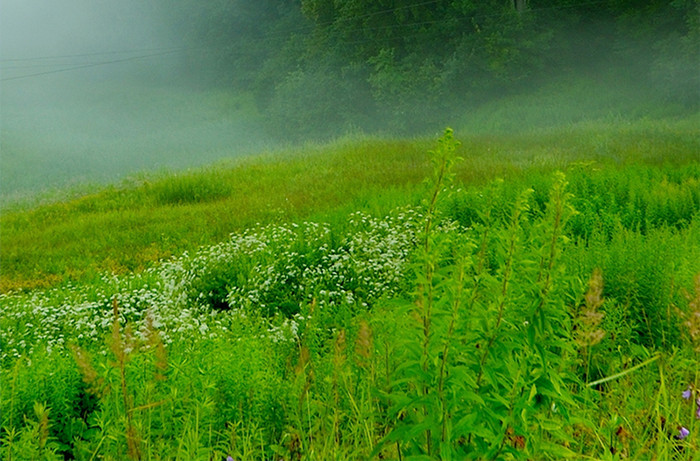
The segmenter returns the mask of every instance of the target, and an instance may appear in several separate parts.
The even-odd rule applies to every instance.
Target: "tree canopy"
[[[413,120],[429,121],[446,115],[455,102],[476,103],[492,94],[534,84],[552,73],[564,71],[577,72],[614,62],[625,66],[678,101],[698,105],[700,82],[700,0],[227,0],[201,2],[194,0],[169,0],[166,7],[172,24],[191,48],[191,66],[206,70],[216,83],[251,92],[263,109],[284,119],[284,130],[299,132],[315,122],[341,127],[371,123],[379,117],[398,128],[413,129]]]

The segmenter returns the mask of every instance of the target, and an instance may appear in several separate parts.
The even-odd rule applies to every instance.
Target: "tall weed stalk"
[[[460,230],[447,224],[435,225],[438,199],[454,163],[457,144],[448,129],[433,154],[434,171],[419,255],[415,264],[416,284],[414,302],[408,310],[416,322],[417,330],[403,337],[401,362],[394,373],[394,385],[389,396],[389,416],[395,422],[382,444],[397,443],[400,457],[408,459],[559,459],[574,455],[565,445],[568,439],[565,429],[569,409],[575,405],[570,386],[573,377],[568,375],[572,354],[566,299],[561,288],[567,284],[557,257],[566,241],[563,228],[574,213],[563,174],[556,175],[542,218],[530,210],[532,190],[527,189],[520,194],[505,222],[492,219],[489,205],[479,230]]]
[[[95,421],[102,434],[102,438],[93,450],[92,457],[97,456],[101,449],[112,450],[131,460],[140,460],[144,458],[152,437],[150,419],[152,410],[164,404],[166,400],[154,401],[154,386],[166,379],[165,374],[168,364],[165,348],[149,316],[144,329],[138,339],[129,323],[122,329],[118,300],[114,298],[112,305],[112,327],[106,342],[112,358],[107,362],[99,362],[91,358],[87,352],[77,346],[73,348],[74,357],[85,382],[87,391],[99,400],[101,407]],[[122,440],[124,445],[120,448],[103,446],[109,440]],[[137,377],[144,368],[151,369],[150,375]],[[122,426],[121,430],[116,430],[118,421]],[[136,364],[129,365],[135,359]],[[150,436],[144,441],[144,435]]]

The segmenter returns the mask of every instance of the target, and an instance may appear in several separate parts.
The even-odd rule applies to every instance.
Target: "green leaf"
[[[528,403],[531,403],[537,394],[537,388],[535,384],[533,384],[530,390],[529,396],[528,399]]]

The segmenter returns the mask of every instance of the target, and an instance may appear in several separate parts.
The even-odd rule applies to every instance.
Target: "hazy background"
[[[183,168],[252,153],[271,146],[363,133],[381,136],[417,136],[436,133],[449,124],[463,137],[471,132],[544,128],[603,118],[614,120],[680,116],[697,111],[700,104],[700,0],[534,0],[509,2],[500,0],[356,0],[345,2],[329,0],[3,0],[0,4],[0,203],[57,187],[115,180],[138,171]]]
[[[179,168],[207,163],[219,158],[244,154],[261,148],[264,143],[257,126],[235,108],[241,106],[235,95],[193,84],[182,77],[184,44],[163,20],[153,2],[92,0],[3,0],[0,9],[0,192],[5,198],[64,185],[117,179],[128,173],[148,169]]]

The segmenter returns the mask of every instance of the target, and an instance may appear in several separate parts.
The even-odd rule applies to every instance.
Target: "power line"
[[[39,61],[64,59],[68,59],[86,57],[91,57],[109,55],[142,53],[176,51],[184,49],[183,47],[160,47],[160,48],[114,51],[96,52],[76,54],[58,55],[23,58],[6,58],[0,59],[0,63],[5,62],[16,62]]]
[[[90,63],[64,68],[34,73],[11,77],[0,78],[0,82],[24,79],[34,77],[65,72],[74,70],[111,64],[120,63],[142,59],[172,54],[179,51],[169,51],[144,55],[136,56],[120,59]]]
[[[237,55],[246,55],[235,45],[211,48],[204,46],[196,47],[162,48],[148,49],[129,51],[115,51],[49,56],[30,58],[4,59],[0,62],[24,62],[53,60],[83,57],[90,57],[129,53],[165,50],[159,52],[106,61],[95,62],[76,65],[68,67],[11,77],[0,78],[0,82],[16,80],[111,64],[155,57],[198,49],[214,51],[231,50],[238,50]],[[309,32],[316,28],[375,16],[442,2],[445,0],[430,0],[373,12],[347,18],[333,20],[293,29],[281,30],[264,36],[257,41],[269,44],[275,39],[288,36],[296,32]],[[428,21],[422,21],[373,27],[359,27],[345,31],[350,34],[362,32],[392,29],[401,29],[419,26],[432,25],[468,19],[481,19],[493,17],[504,17],[512,15],[512,11],[503,11],[498,13],[462,15]],[[609,0],[592,0],[590,1],[547,7],[530,8],[526,11],[560,10],[606,3]],[[375,37],[355,40],[343,40],[342,44],[353,45],[376,41]],[[386,38],[394,41],[421,35],[413,32]],[[62,65],[57,63],[53,65]]]

